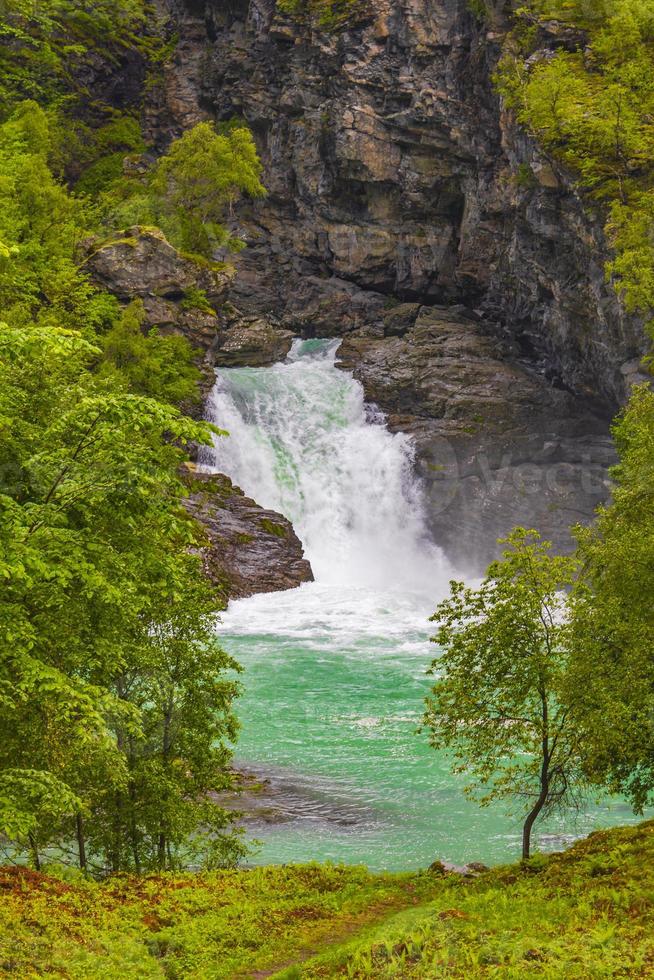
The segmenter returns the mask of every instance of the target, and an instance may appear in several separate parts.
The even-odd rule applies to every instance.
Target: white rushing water
[[[382,415],[365,406],[362,387],[352,376],[334,367],[338,341],[296,341],[286,362],[262,369],[243,368],[220,371],[209,402],[209,417],[231,434],[218,440],[209,461],[261,504],[287,516],[302,541],[317,583],[394,592],[434,592],[434,576],[446,581],[447,567],[438,549],[429,542],[425,527],[422,493],[413,473],[413,453],[410,438],[387,431]]]
[[[511,860],[519,847],[520,821],[508,817],[500,807],[480,809],[463,796],[460,777],[451,775],[449,760],[415,733],[431,680],[424,673],[434,655],[428,618],[447,589],[451,571],[439,550],[428,540],[421,489],[414,476],[411,440],[387,430],[382,416],[365,407],[361,385],[334,365],[337,341],[297,341],[286,362],[267,367],[219,370],[210,403],[210,417],[231,435],[219,439],[202,461],[225,473],[259,503],[287,515],[303,543],[317,580],[290,591],[259,595],[230,603],[220,628],[223,645],[243,666],[244,693],[237,707],[242,723],[236,762],[269,780],[264,808],[278,816],[252,824],[252,835],[264,843],[256,861],[333,860],[367,864],[376,869],[423,867],[437,857],[460,863],[474,858],[486,861]],[[548,846],[559,846],[570,832],[568,825],[553,822]],[[597,811],[584,815],[583,828],[596,825]]]

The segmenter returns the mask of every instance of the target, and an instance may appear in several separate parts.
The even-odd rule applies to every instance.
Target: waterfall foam
[[[440,552],[427,539],[420,486],[414,478],[411,440],[388,432],[381,416],[366,409],[360,384],[334,365],[337,341],[296,342],[287,362],[270,367],[221,370],[209,405],[212,418],[229,432],[203,460],[224,472],[263,505],[277,509],[294,522],[318,580],[285,592],[261,594],[230,603],[219,629],[223,645],[243,666],[244,691],[237,708],[242,722],[235,761],[265,781],[270,790],[255,799],[265,816],[247,825],[263,847],[255,859],[260,863],[319,860],[365,863],[378,870],[423,867],[438,857],[462,864],[473,856],[485,861],[509,860],[519,843],[521,827],[498,807],[480,809],[462,795],[461,778],[450,773],[451,760],[415,735],[431,680],[424,673],[434,654],[428,617],[446,591],[450,571]],[[588,829],[597,824],[596,808],[579,818]],[[560,819],[547,829],[561,835],[570,831]]]
[[[422,493],[414,474],[412,444],[408,436],[388,432],[381,414],[365,406],[362,387],[352,376],[334,367],[338,341],[296,341],[286,362],[265,368],[233,368],[219,372],[209,403],[209,417],[231,434],[216,440],[215,448],[203,460],[225,473],[263,506],[279,511],[290,519],[303,543],[318,583],[389,591],[428,591],[433,597],[447,577],[446,561],[426,533]]]

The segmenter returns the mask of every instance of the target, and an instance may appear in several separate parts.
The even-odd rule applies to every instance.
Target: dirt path
[[[407,892],[405,901],[397,900],[374,905],[345,922],[340,923],[329,938],[313,946],[308,946],[292,958],[268,968],[240,974],[232,980],[265,980],[293,967],[300,967],[312,959],[328,952],[365,933],[368,928],[382,925],[393,918],[399,913],[425,904],[416,897]]]

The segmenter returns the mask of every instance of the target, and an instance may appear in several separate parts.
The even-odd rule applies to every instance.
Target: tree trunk
[[[170,732],[172,720],[173,706],[169,698],[163,713],[162,752],[162,760],[164,768],[168,768],[168,760],[170,749]],[[160,870],[165,870],[167,865],[167,837],[163,820],[158,841],[158,862]]]
[[[158,862],[160,870],[166,870],[166,838],[165,833],[161,832],[159,835],[158,846]]]
[[[130,813],[129,816],[129,834],[132,853],[132,857],[136,874],[141,875],[141,867],[136,812],[137,798],[135,780],[130,776],[129,785]],[[128,761],[130,771],[133,772],[135,768],[135,761],[134,740],[130,738],[129,743]]]
[[[133,858],[135,871],[137,875],[141,875],[141,870],[140,855],[138,845],[138,840],[136,824],[134,817],[132,815],[131,822],[131,830],[130,832]]]
[[[522,859],[526,861],[530,856],[531,832],[534,824],[549,797],[550,756],[549,740],[547,692],[543,686],[540,693],[542,708],[542,730],[540,788],[539,796],[534,806],[527,816],[523,826],[522,849]]]
[[[110,855],[111,871],[116,872],[123,870],[122,865],[122,829],[121,817],[123,805],[122,794],[117,790],[114,795],[114,811],[112,819],[112,836],[110,850]]]
[[[41,866],[40,858],[36,841],[33,835],[30,833],[28,836],[29,841],[35,870],[40,872]]]
[[[85,846],[85,842],[83,822],[81,814],[76,814],[76,831],[78,848],[79,864],[80,869],[85,871],[87,867],[87,862]]]
[[[528,815],[523,826],[522,845],[522,859],[525,860],[530,857],[530,845],[532,828],[547,799],[547,791],[542,791],[535,805]]]
[[[123,870],[123,850],[126,834],[123,819],[124,800],[122,792],[117,788],[113,795],[114,809],[111,819],[111,843],[109,849],[109,856],[112,872],[118,872]],[[118,728],[116,732],[116,743],[118,751],[126,754],[126,742],[125,735],[122,729]],[[116,680],[116,692],[121,700],[128,701],[123,677],[119,676]]]

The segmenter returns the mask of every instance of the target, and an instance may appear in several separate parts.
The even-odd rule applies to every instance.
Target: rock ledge
[[[310,563],[304,557],[303,547],[290,522],[278,512],[264,509],[249,498],[223,474],[200,471],[190,463],[185,467],[191,492],[185,503],[189,512],[203,524],[209,542],[202,552],[205,568],[210,578],[222,591],[226,599],[242,598],[261,593],[280,591],[296,588],[304,582],[314,581]]]

